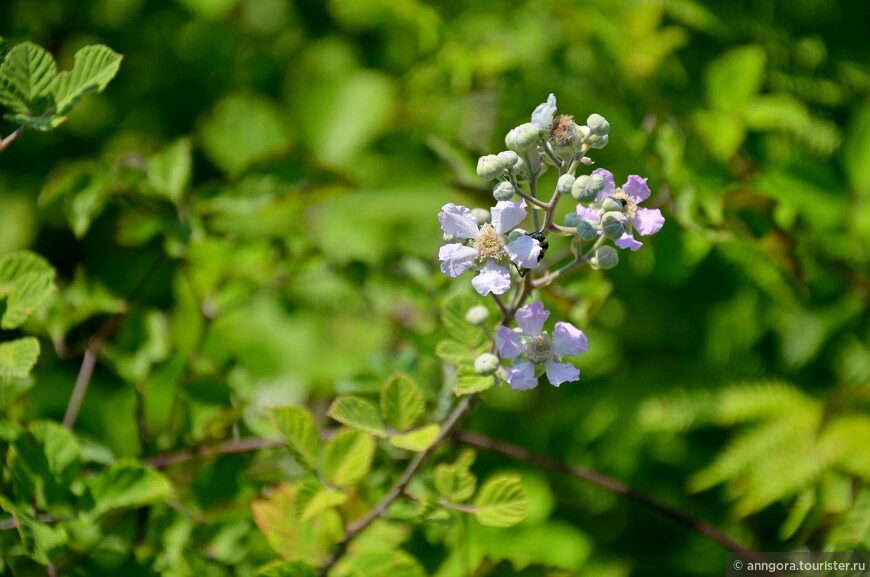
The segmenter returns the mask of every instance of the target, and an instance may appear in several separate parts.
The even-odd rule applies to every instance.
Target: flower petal
[[[505,234],[514,228],[525,219],[527,213],[525,200],[516,201],[500,201],[491,210],[491,223],[498,234]]]
[[[622,233],[624,234],[613,242],[618,247],[623,249],[627,248],[631,249],[632,252],[636,252],[639,248],[643,246],[642,242],[636,240],[632,234],[626,233]]]
[[[577,381],[581,372],[573,365],[569,363],[558,363],[554,361],[548,361],[545,365],[547,378],[552,385],[557,387],[564,382]]]
[[[538,385],[538,380],[535,374],[535,366],[530,362],[522,362],[509,369],[508,369],[506,378],[512,389],[517,390],[528,390],[533,389]]]
[[[441,247],[439,251],[439,258],[442,262],[441,267],[441,271],[451,277],[456,278],[471,268],[477,255],[477,251],[473,248],[459,243],[451,243]]]
[[[493,260],[489,260],[481,270],[478,275],[472,279],[472,284],[478,293],[485,296],[491,292],[494,294],[504,294],[510,287],[510,278],[509,271],[505,268],[496,264]]]
[[[518,323],[524,333],[531,336],[538,336],[542,331],[543,325],[549,316],[550,312],[545,310],[542,302],[538,301],[537,302],[524,306],[517,311],[515,316]]]
[[[662,228],[665,220],[659,209],[652,209],[640,208],[631,220],[631,224],[639,234],[645,236],[654,234]]]
[[[539,263],[539,257],[541,253],[540,242],[527,235],[522,235],[505,245],[505,250],[511,259],[518,267],[526,269],[536,269]]]
[[[556,322],[553,334],[553,342],[556,352],[562,355],[572,356],[580,354],[588,350],[588,339],[582,330],[578,329],[572,324],[564,322]]]
[[[449,203],[444,206],[438,216],[443,232],[456,238],[465,239],[465,238],[472,239],[477,237],[479,233],[479,225],[471,210],[466,207]]]
[[[496,334],[496,346],[500,357],[506,359],[511,359],[516,357],[523,353],[525,349],[518,337],[517,333],[508,327],[500,326]]]
[[[556,97],[552,92],[548,97],[547,101],[538,105],[533,112],[531,116],[531,123],[541,130],[548,130],[552,124],[554,119],[554,115],[556,111]]]
[[[647,184],[647,179],[639,177],[638,175],[630,175],[623,187],[623,191],[633,197],[636,203],[640,203],[650,197],[650,190]]]
[[[576,210],[581,220],[587,220],[593,223],[597,223],[600,221],[600,217],[599,212],[591,208],[584,207],[582,204],[578,204]]]
[[[603,178],[605,185],[603,189],[597,194],[596,199],[597,202],[601,202],[605,198],[613,193],[616,188],[615,181],[611,172],[602,168],[600,168],[593,171],[592,174],[601,176]]]

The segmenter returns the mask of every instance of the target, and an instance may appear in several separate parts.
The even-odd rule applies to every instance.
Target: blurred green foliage
[[[12,298],[0,302],[4,317],[0,357],[0,447],[4,453],[0,506],[16,523],[0,533],[0,575],[44,575],[49,562],[63,575],[251,575],[298,544],[341,529],[331,514],[308,526],[281,513],[303,501],[358,517],[383,494],[400,466],[379,450],[365,485],[339,496],[301,482],[302,464],[283,449],[193,459],[155,471],[147,459],[188,448],[251,436],[278,438],[267,408],[305,403],[325,429],[327,406],[336,394],[374,399],[396,371],[413,375],[432,419],[442,418],[450,398],[435,345],[454,336],[442,325],[438,307],[457,286],[437,271],[438,209],[448,201],[488,207],[489,189],[472,172],[476,156],[501,150],[503,136],[552,91],[568,114],[602,113],[612,124],[611,144],[592,158],[615,174],[648,176],[655,203],[669,219],[663,231],[611,272],[577,274],[542,295],[555,316],[585,328],[590,340],[579,383],[522,393],[498,388],[487,391],[465,426],[573,464],[604,471],[714,524],[758,550],[810,549],[870,550],[870,412],[870,38],[863,32],[870,13],[859,1],[783,0],[756,3],[689,0],[566,0],[491,2],[224,0],[6,0],[0,4],[0,34],[15,46],[30,40],[53,53],[60,70],[70,70],[80,47],[101,43],[124,55],[120,73],[104,93],[87,95],[53,133],[27,132],[0,155],[0,259],[35,251],[58,271],[43,276],[46,305],[7,327]],[[464,516],[446,518],[407,502],[370,528],[341,572],[383,576],[390,565],[403,575],[721,575],[725,555],[702,538],[596,488],[480,452],[470,467],[478,479],[523,477],[528,519],[509,529],[489,529]],[[84,353],[107,323],[111,325],[73,432],[60,426]],[[413,493],[451,485],[463,470],[459,447],[447,447]],[[2,364],[12,343],[41,355],[33,372]],[[274,575],[306,575],[287,564],[273,566]],[[0,272],[0,299],[11,289]],[[2,137],[19,126],[3,120]],[[554,240],[548,256],[568,249]]]

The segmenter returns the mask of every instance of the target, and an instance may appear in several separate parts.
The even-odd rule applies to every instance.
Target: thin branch
[[[25,132],[26,128],[25,126],[21,126],[16,130],[6,137],[0,142],[0,153],[4,152],[6,148],[7,148],[21,136]]]
[[[114,331],[127,313],[126,311],[110,315],[96,333],[89,338],[83,358],[65,414],[63,421],[63,426],[71,430],[74,426],[89,385],[92,379],[98,356],[107,339]],[[128,304],[136,299],[156,272],[164,259],[162,254],[151,266],[131,292],[127,299]]]
[[[245,438],[218,444],[156,455],[146,459],[145,464],[156,469],[160,469],[193,460],[201,460],[223,455],[234,454],[281,447],[285,446],[284,441],[276,439]]]
[[[464,444],[500,454],[507,457],[570,475],[575,478],[595,485],[613,493],[630,499],[695,531],[715,542],[727,550],[751,557],[758,556],[755,552],[742,545],[716,528],[704,522],[665,504],[657,499],[630,487],[622,482],[597,472],[572,466],[551,458],[535,454],[521,447],[465,431],[459,431],[454,435],[458,441]]]
[[[402,475],[393,485],[385,497],[364,517],[347,527],[344,539],[335,546],[330,556],[320,570],[319,577],[326,577],[335,564],[344,556],[351,541],[374,521],[386,512],[388,508],[404,491],[422,464],[434,451],[445,438],[450,435],[462,417],[470,408],[476,395],[468,395],[462,399],[446,419],[438,436],[429,449],[416,454],[406,468]]]

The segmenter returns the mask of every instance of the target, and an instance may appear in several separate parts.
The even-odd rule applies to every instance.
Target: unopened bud
[[[605,184],[604,179],[597,173],[592,175],[582,175],[576,178],[571,190],[571,195],[577,200],[583,202],[588,202],[594,200],[598,193],[604,188]]]
[[[613,268],[618,264],[619,260],[618,252],[612,246],[603,246],[597,250],[593,258],[593,264],[598,268],[605,270]]]
[[[581,220],[576,227],[578,236],[584,241],[590,241],[597,237],[598,231],[595,225],[591,222],[587,220]]]
[[[506,147],[510,150],[518,152],[524,152],[540,140],[541,130],[530,123],[525,123],[509,131],[505,138]]]
[[[476,171],[478,175],[485,180],[491,180],[496,178],[503,173],[504,169],[501,159],[495,155],[488,155],[479,158]]]
[[[514,195],[514,188],[512,182],[500,181],[493,189],[493,196],[496,201],[508,201],[512,199]]]
[[[478,225],[482,225],[491,221],[491,215],[489,211],[485,209],[476,207],[470,210],[472,214],[478,222]]]
[[[590,148],[597,149],[602,149],[608,145],[609,139],[609,135],[598,135],[593,133],[586,139],[586,143]]]
[[[609,134],[610,128],[609,122],[601,115],[593,113],[587,119],[587,124],[593,134],[600,136],[604,136]]]
[[[560,194],[570,194],[572,190],[572,187],[575,181],[575,177],[570,174],[565,174],[560,176],[557,182],[556,191]]]
[[[483,305],[477,305],[470,308],[467,312],[465,318],[466,321],[473,325],[483,325],[489,319],[489,309]]]
[[[580,216],[575,212],[570,212],[565,215],[564,220],[564,226],[574,228],[578,226],[580,222]]]
[[[606,237],[613,240],[620,238],[625,232],[625,216],[620,212],[606,212],[602,217],[602,229]]]
[[[483,375],[491,375],[499,368],[499,359],[493,353],[484,353],[477,357],[474,362],[474,366],[476,373]]]
[[[519,160],[519,157],[516,152],[509,150],[501,152],[497,155],[498,159],[501,161],[503,169],[508,170],[512,168],[516,165]]]
[[[605,212],[609,212],[614,211],[618,212],[622,210],[624,206],[623,202],[621,200],[611,196],[605,198],[602,202],[602,210]]]

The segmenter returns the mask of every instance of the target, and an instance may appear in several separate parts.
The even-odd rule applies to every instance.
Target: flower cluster
[[[556,322],[551,339],[542,327],[550,314],[539,301],[519,309],[516,313],[516,319],[519,327],[516,331],[502,325],[498,330],[496,336],[496,347],[501,358],[512,360],[512,367],[508,369],[506,379],[512,388],[518,390],[527,390],[537,387],[538,377],[545,374],[552,385],[557,387],[564,382],[579,380],[579,371],[573,364],[562,362],[561,356],[578,355],[588,350],[588,341],[586,335],[572,324],[564,322]]]
[[[542,329],[550,314],[540,302],[523,306],[529,295],[583,264],[596,269],[610,269],[620,261],[616,248],[637,251],[644,244],[635,237],[655,234],[663,227],[665,219],[659,209],[639,206],[652,195],[646,178],[631,174],[621,187],[617,187],[612,173],[599,167],[588,174],[576,174],[580,167],[594,164],[586,153],[607,146],[611,125],[601,114],[589,114],[584,125],[576,123],[571,115],[557,115],[556,97],[552,94],[534,109],[530,121],[511,129],[504,138],[507,150],[479,158],[476,174],[486,181],[496,180],[492,193],[496,203],[489,211],[446,203],[438,215],[446,243],[440,250],[441,271],[454,279],[470,270],[478,272],[470,282],[480,295],[503,295],[511,291],[512,277],[523,279],[510,302],[496,299],[507,323],[515,318],[520,328],[514,330],[502,325],[495,334],[495,350],[478,357],[474,370],[482,374],[500,374],[513,389],[527,390],[535,387],[543,374],[554,386],[579,379],[579,369],[561,359],[587,351],[588,343],[584,333],[569,323],[556,322],[551,337]],[[550,242],[547,236],[568,237],[573,258],[552,271],[535,274],[546,267],[543,261]],[[539,197],[539,179],[550,166],[559,172],[549,201]],[[561,226],[554,223],[554,214],[559,201],[570,196],[578,203]],[[531,233],[520,227],[531,211]]]

